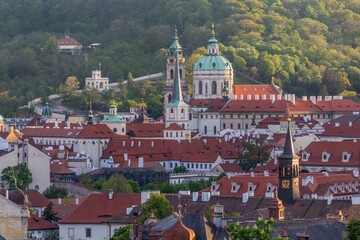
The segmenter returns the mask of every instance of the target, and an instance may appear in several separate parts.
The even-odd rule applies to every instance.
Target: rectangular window
[[[231,122],[230,126],[230,129],[233,129],[233,124]]]
[[[226,124],[224,122],[223,124],[223,129],[227,128],[226,127]]]
[[[198,164],[196,164],[196,168],[198,168]]]
[[[203,167],[203,164],[200,164],[200,169],[204,168]]]
[[[245,118],[248,119],[248,115],[246,113]]]
[[[68,228],[68,236],[69,238],[73,238],[74,236],[74,228]]]
[[[85,236],[91,238],[91,228],[86,228],[86,232]]]
[[[175,163],[175,167],[177,167],[177,163]]]
[[[204,164],[204,168],[207,169],[207,164]]]
[[[241,129],[241,125],[242,124],[238,123],[238,129]]]
[[[248,124],[246,122],[246,129],[248,129]]]
[[[188,162],[187,164],[187,168],[190,168],[190,164]]]
[[[192,162],[191,167],[194,168],[194,164]]]
[[[171,164],[170,162],[170,168],[174,167],[173,166],[172,162]]]

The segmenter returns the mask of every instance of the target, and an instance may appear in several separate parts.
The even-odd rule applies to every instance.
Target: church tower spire
[[[91,100],[90,102],[90,108],[88,116],[88,125],[93,125],[93,118],[92,109]]]
[[[187,94],[188,89],[186,84],[185,73],[185,58],[183,57],[183,53],[182,48],[179,42],[179,38],[177,32],[176,25],[175,27],[173,41],[169,49],[169,51],[166,68],[167,68],[166,73],[166,85],[164,91],[164,105],[168,104],[171,100],[173,96],[172,94],[173,90],[173,85],[176,71],[175,68],[176,54],[177,56],[179,61],[178,68],[178,72],[180,80],[183,98],[185,102],[186,101],[190,100]]]
[[[296,199],[300,198],[299,179],[299,156],[297,156],[295,152],[291,132],[291,120],[289,117],[288,123],[286,139],[283,152],[281,156],[279,156],[279,197],[285,204],[289,204],[293,203]]]
[[[177,124],[181,127],[185,129],[187,129],[188,122],[188,118],[189,106],[183,100],[181,85],[181,81],[179,71],[179,64],[180,60],[178,54],[179,53],[176,53],[175,58],[175,71],[173,83],[172,94],[172,98],[170,102],[169,103],[165,105],[165,126],[167,127],[173,123]]]

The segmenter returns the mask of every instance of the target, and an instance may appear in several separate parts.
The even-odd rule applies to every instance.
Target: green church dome
[[[42,112],[42,116],[51,116],[52,115],[52,111],[48,105],[48,102],[46,102],[46,106],[43,108]]]
[[[194,70],[232,70],[232,66],[231,64],[225,57],[217,55],[208,55],[199,59],[194,65]]]

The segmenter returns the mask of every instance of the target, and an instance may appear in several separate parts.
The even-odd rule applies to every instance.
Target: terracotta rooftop
[[[109,200],[109,194],[108,193],[104,194],[93,194],[88,197],[72,214],[65,218],[59,221],[59,223],[100,223],[104,220],[111,217],[121,213],[125,211],[127,207],[131,207],[133,205],[140,205],[141,201],[141,197],[140,194],[134,194],[114,193],[112,200]],[[91,211],[88,210],[91,209]]]
[[[66,38],[62,38],[58,40],[60,46],[70,46],[68,45],[72,46],[70,45],[82,46],[82,44],[81,44],[74,39],[75,38],[68,37],[64,37]]]
[[[181,127],[177,124],[175,123],[173,123],[166,128],[163,130],[178,130],[182,131],[185,130],[185,129]]]
[[[165,128],[165,124],[160,123],[158,124],[153,124],[148,123],[144,124],[127,124],[126,126],[127,134],[131,137],[154,137],[156,138],[163,137],[163,131]]]
[[[28,220],[28,231],[33,231],[48,230],[56,229],[60,228],[56,225],[46,220],[35,215],[30,212],[30,216]]]
[[[243,94],[243,99],[246,99],[248,94],[249,94],[253,97],[251,98],[254,99],[255,95],[259,95],[259,98],[262,99],[262,97],[265,93],[266,97],[266,99],[270,99],[270,96],[271,94],[278,95],[279,93],[273,85],[234,85],[233,88],[234,89],[234,93],[237,97],[239,99],[241,94],[242,96]]]

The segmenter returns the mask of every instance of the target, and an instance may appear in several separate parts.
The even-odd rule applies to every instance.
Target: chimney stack
[[[114,195],[113,190],[114,189],[110,189],[109,192],[109,200],[112,200],[113,198],[113,193]]]

